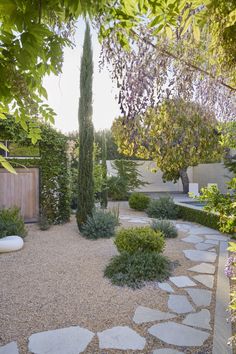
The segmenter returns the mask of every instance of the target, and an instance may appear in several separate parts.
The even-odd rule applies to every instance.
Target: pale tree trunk
[[[181,180],[183,185],[183,191],[186,195],[189,191],[189,178],[187,172],[187,168],[183,168],[182,170],[181,168],[179,172]]]

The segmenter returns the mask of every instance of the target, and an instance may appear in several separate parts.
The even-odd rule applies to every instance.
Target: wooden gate
[[[38,221],[39,213],[39,168],[16,168],[17,175],[12,174],[1,168],[0,171],[0,208],[6,207],[7,208],[15,206],[19,207],[21,211],[23,217],[26,222],[33,222]]]

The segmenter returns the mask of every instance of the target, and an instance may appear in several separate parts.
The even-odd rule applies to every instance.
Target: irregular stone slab
[[[5,345],[0,347],[0,354],[19,354],[18,347],[17,348],[17,344],[16,342],[13,342],[9,343]]]
[[[73,326],[71,327],[54,330],[47,331],[34,334],[29,337],[29,346],[28,344],[29,351],[35,354],[78,354],[83,352],[86,348],[92,339],[95,334],[86,329],[78,326]]]
[[[185,238],[182,238],[181,240],[188,243],[192,243],[196,244],[203,241],[203,238],[198,236],[192,235],[189,236]]]
[[[203,243],[207,244],[214,245],[219,245],[219,241],[217,240],[207,240]]]
[[[200,330],[177,323],[171,322],[161,323],[161,324],[154,325],[147,331],[152,335],[165,342],[169,344],[188,347],[197,346],[201,346],[209,336],[209,333],[204,332]]]
[[[155,321],[158,321],[171,319],[176,317],[176,315],[174,314],[163,312],[160,311],[156,309],[151,309],[146,307],[140,306],[136,309],[133,319],[133,321],[138,324],[143,323]]]
[[[177,229],[185,231],[189,231],[191,228],[191,226],[186,224],[177,224],[175,225]]]
[[[227,241],[228,239],[228,237],[224,236],[219,233],[220,234],[215,234],[211,235],[213,234],[207,235],[209,234],[204,235],[206,239],[212,240],[223,241]]]
[[[213,288],[214,281],[214,277],[213,275],[209,275],[201,274],[202,275],[197,275],[192,277],[201,283],[209,288]]]
[[[208,236],[212,235],[217,236],[215,235],[222,237],[221,233],[216,231],[216,230],[204,227],[194,227],[196,228],[192,228],[191,231],[192,234],[202,235],[206,236],[204,235],[210,235]]]
[[[144,349],[146,342],[145,338],[142,337],[136,332],[127,326],[117,326],[119,327],[114,327],[110,329],[108,329],[102,332],[98,332],[97,334],[99,339],[99,348],[101,349],[105,349],[134,350],[140,350]]]
[[[215,272],[215,266],[211,264],[207,263],[202,263],[200,264],[188,269],[190,271],[200,273],[210,274],[214,274]]]
[[[180,287],[185,287],[196,286],[196,282],[195,284],[188,276],[177,276],[173,277],[170,277],[169,280],[174,283],[177,287],[182,288]]]
[[[200,307],[203,306],[210,306],[211,301],[212,297],[212,292],[209,290],[202,289],[198,289],[188,288],[190,289],[185,289],[188,293],[192,299],[195,304]]]
[[[158,349],[153,351],[153,354],[185,354],[182,352],[180,352],[176,350],[172,349],[167,349],[168,348],[164,349]]]
[[[208,262],[212,263],[215,262],[216,258],[216,254],[215,254],[211,252],[195,250],[184,250],[185,257],[191,260],[191,261]]]
[[[213,252],[216,253],[216,249],[214,248],[210,249],[209,248],[209,252]]]
[[[182,295],[169,295],[168,306],[168,308],[174,312],[179,314],[192,312],[196,311],[194,309],[188,300],[186,296]]]
[[[197,313],[187,315],[185,319],[184,319],[182,323],[186,325],[197,327],[205,329],[211,329],[210,322],[210,314],[209,310],[205,309],[203,309]]]
[[[200,243],[195,244],[195,248],[198,250],[209,250],[212,246],[211,244],[207,244],[202,242]]]
[[[161,283],[162,282],[158,282],[158,286],[161,290],[171,293],[171,292],[174,293],[174,291],[172,287],[171,287],[169,283],[165,282]]]

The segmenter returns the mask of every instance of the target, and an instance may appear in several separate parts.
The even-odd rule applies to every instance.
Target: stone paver
[[[174,291],[170,284],[166,282],[160,283],[162,282],[159,282],[157,283],[159,288],[164,291],[171,293],[174,293]]]
[[[200,307],[205,306],[209,306],[211,302],[212,297],[212,293],[210,290],[200,289],[195,289],[191,288],[187,289],[185,287],[185,289],[188,293],[192,299],[196,306]]]
[[[202,242],[200,243],[195,244],[195,248],[198,250],[205,250],[203,251],[208,250],[213,246],[211,244],[207,244]]]
[[[211,252],[204,251],[192,250],[184,250],[185,257],[193,261],[200,262],[209,262],[211,263],[215,262],[216,258],[216,254],[215,254]]]
[[[211,248],[213,249],[209,249],[209,252],[216,252],[215,248]]]
[[[213,245],[217,245],[215,246],[219,245],[219,241],[217,240],[209,240],[211,239],[207,240],[203,243],[208,244],[210,244],[212,246]]]
[[[71,327],[53,330],[38,333],[34,334],[29,337],[29,346],[28,344],[29,351],[35,354],[78,354],[84,351],[92,339],[95,334],[86,329],[78,326]]]
[[[177,317],[175,316],[177,315],[166,312],[162,312],[156,309],[151,309],[146,307],[140,306],[136,309],[133,319],[133,321],[138,324],[143,323],[155,321],[158,321],[171,319]]]
[[[208,239],[220,241],[227,241],[228,238],[227,237],[222,235],[220,233],[218,234],[212,234],[214,235],[210,234],[209,235],[207,234],[206,233],[205,238]]]
[[[154,350],[152,354],[184,354],[184,353],[174,349],[169,349],[165,348],[167,349],[160,349]]]
[[[197,327],[205,329],[211,329],[210,322],[210,314],[209,310],[205,309],[202,309],[202,310],[196,313],[192,314],[188,314],[182,323],[186,325]]]
[[[168,306],[169,309],[174,312],[180,314],[186,313],[193,312],[195,311],[185,295],[169,295]]]
[[[165,342],[173,345],[190,347],[195,346],[201,346],[209,336],[209,334],[200,330],[184,325],[178,323],[170,322],[162,323],[153,326],[147,331],[152,335]]]
[[[196,286],[196,282],[195,284],[188,276],[174,276],[176,277],[171,277],[168,279],[178,287],[181,288],[181,287],[185,287]]]
[[[140,350],[144,349],[146,342],[145,338],[142,337],[136,332],[127,326],[117,326],[119,327],[114,327],[110,329],[108,329],[102,332],[98,332],[97,334],[99,339],[99,348],[101,349],[105,349],[134,350]]]
[[[191,228],[191,233],[193,234],[202,235],[207,236],[205,235],[212,236],[210,235],[218,236],[218,234],[221,238],[222,237],[220,232],[218,232],[215,230],[209,228],[203,227],[194,227],[196,228]]]
[[[203,274],[199,275],[193,276],[193,278],[201,283],[207,287],[211,289],[213,288],[214,280],[214,276],[212,275],[208,275]]]
[[[204,239],[201,237],[193,235],[191,235],[189,236],[181,239],[181,240],[188,243],[192,243],[196,244],[202,242]]]
[[[13,342],[9,343],[5,345],[0,347],[0,354],[19,354],[18,347],[17,348],[17,344],[16,342]]]
[[[215,266],[211,264],[207,263],[202,263],[200,264],[195,266],[188,269],[190,271],[200,273],[210,274],[214,274],[215,272]]]

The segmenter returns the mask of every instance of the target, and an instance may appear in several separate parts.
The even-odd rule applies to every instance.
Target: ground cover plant
[[[20,214],[20,210],[16,207],[12,207],[14,208],[2,209],[0,211],[0,238],[7,236],[11,236],[16,235],[23,237],[27,236],[27,231],[22,217]]]
[[[173,198],[169,197],[162,197],[160,198],[151,200],[146,211],[149,217],[161,219],[177,219],[178,217],[178,207],[174,202]]]
[[[175,238],[178,236],[178,232],[177,229],[173,223],[168,220],[164,220],[160,219],[161,220],[153,220],[151,224],[151,228],[155,231],[161,232],[164,236],[166,238]]]
[[[136,192],[137,193],[132,193],[130,197],[129,198],[129,206],[133,209],[141,211],[145,210],[148,206],[150,201],[150,198],[147,196],[145,194]]]
[[[117,215],[111,211],[107,211],[102,209],[101,210],[97,209],[99,210],[94,210],[92,214],[87,217],[86,223],[82,226],[81,231],[82,235],[89,239],[108,238],[113,237],[115,234],[115,228],[118,224],[117,219]]]

